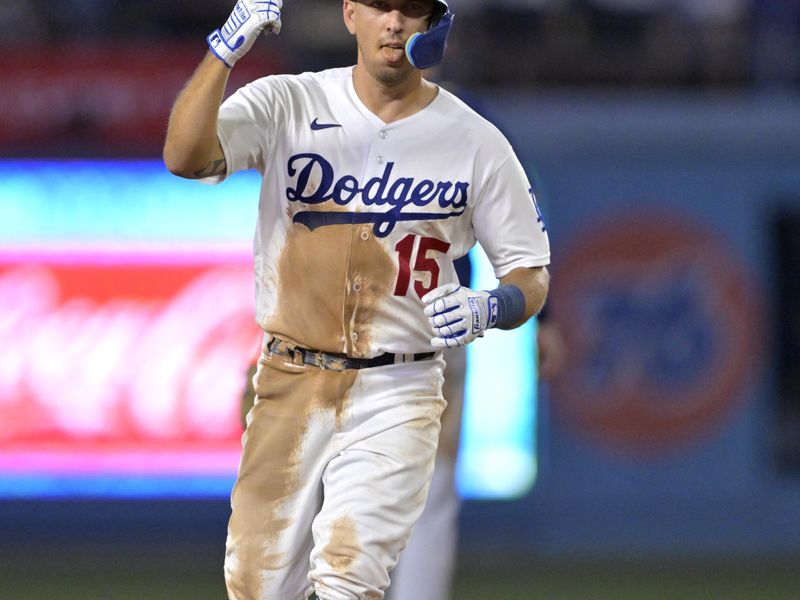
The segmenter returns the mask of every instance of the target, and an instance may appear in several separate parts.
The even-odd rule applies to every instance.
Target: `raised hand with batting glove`
[[[221,29],[214,30],[207,38],[210,49],[224,64],[230,68],[243,56],[249,51],[258,36],[264,31],[275,34],[280,33],[282,0],[239,0],[228,19]]]
[[[483,335],[487,329],[498,327],[505,329],[513,327],[524,317],[525,307],[525,296],[516,285],[503,285],[493,291],[476,291],[456,283],[448,283],[437,288],[422,297],[424,313],[428,318],[434,332],[431,343],[434,348],[449,348],[466,345]]]

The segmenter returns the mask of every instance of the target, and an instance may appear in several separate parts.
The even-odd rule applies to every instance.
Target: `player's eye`
[[[407,4],[403,12],[410,18],[423,18],[429,16],[431,12],[431,7],[427,3],[416,1],[412,1]]]
[[[399,9],[407,18],[423,18],[428,17],[431,13],[431,7],[429,3],[414,0],[403,3]],[[369,7],[380,12],[390,12],[395,9],[390,2],[383,0],[374,0],[364,3]]]
[[[375,0],[367,4],[369,7],[382,12],[387,12],[391,10],[391,7],[389,3],[385,1]]]

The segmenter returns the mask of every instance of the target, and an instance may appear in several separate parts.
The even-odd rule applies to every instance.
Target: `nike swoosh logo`
[[[316,131],[321,130],[332,128],[342,127],[342,125],[336,123],[328,124],[319,123],[316,117],[310,124],[312,130]]]

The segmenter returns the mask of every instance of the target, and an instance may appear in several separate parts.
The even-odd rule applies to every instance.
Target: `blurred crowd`
[[[449,76],[471,85],[539,86],[604,85],[716,87],[800,84],[800,0],[490,0],[451,0],[451,6],[457,16],[453,35]],[[144,40],[167,37],[200,39],[225,21],[234,0],[3,0],[0,4],[0,43],[26,42],[56,43],[75,40],[90,42],[109,39]],[[341,2],[334,0],[284,0],[284,32],[271,48],[295,71],[353,62],[353,48],[341,23]]]

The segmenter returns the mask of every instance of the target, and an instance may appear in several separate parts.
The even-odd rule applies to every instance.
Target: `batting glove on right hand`
[[[228,19],[221,29],[214,30],[207,38],[210,49],[227,67],[232,68],[235,63],[249,51],[258,36],[264,31],[279,34],[281,27],[281,16],[282,0],[239,0]]]
[[[497,318],[497,298],[485,291],[476,291],[455,283],[449,283],[438,287],[421,298],[424,306],[424,314],[428,317],[435,334],[431,341],[432,346],[438,348],[449,348],[465,345],[484,335],[485,330],[495,325]]]

